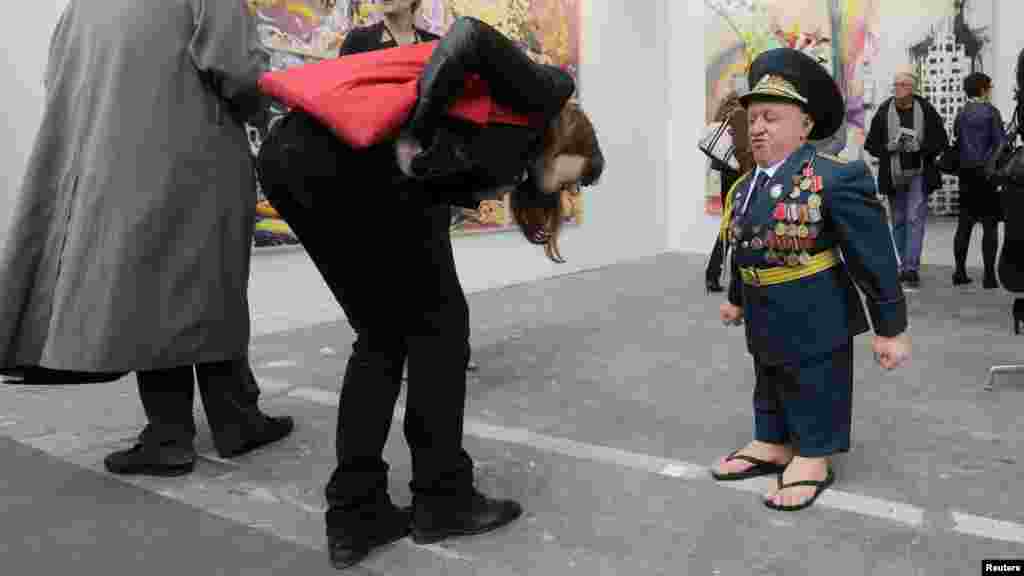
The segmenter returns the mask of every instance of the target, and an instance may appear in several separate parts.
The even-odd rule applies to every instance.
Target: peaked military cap
[[[778,48],[763,52],[752,62],[748,75],[748,85],[753,87],[739,99],[745,107],[755,100],[779,100],[794,103],[802,107],[813,119],[814,126],[809,136],[810,140],[820,140],[830,137],[841,127],[845,113],[845,104],[838,86],[823,66],[807,54],[791,48]]]

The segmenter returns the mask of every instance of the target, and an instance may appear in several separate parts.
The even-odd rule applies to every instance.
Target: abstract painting
[[[718,106],[730,92],[744,90],[748,67],[757,55],[772,48],[789,47],[804,51],[816,59],[835,79],[846,101],[846,114],[840,130],[827,141],[816,143],[819,149],[853,159],[861,158],[869,110],[877,104],[876,79],[872,69],[879,55],[879,0],[705,0],[705,26],[706,124],[710,123]],[[705,214],[721,214],[720,185],[717,172],[711,170],[709,162],[698,188],[703,193]]]
[[[420,6],[417,25],[442,36],[457,16],[472,16],[490,24],[515,41],[536,61],[557,66],[569,72],[576,80],[579,89],[579,71],[582,37],[582,0],[423,0]],[[374,1],[368,0],[244,0],[256,21],[261,41],[272,52],[271,68],[281,69],[335,57],[350,29],[375,23],[380,17]],[[494,200],[483,200],[476,210],[452,208],[451,229],[454,235],[513,229],[507,189],[488,193]],[[298,242],[262,196],[257,207],[257,245],[291,244]],[[563,194],[563,213],[567,222],[578,224],[582,221],[582,196]],[[259,127],[247,126],[254,154],[263,136]],[[275,110],[278,115],[286,111]]]

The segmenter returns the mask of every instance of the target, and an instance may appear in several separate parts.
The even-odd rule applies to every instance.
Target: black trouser
[[[975,224],[981,222],[983,227],[982,246],[983,263],[986,278],[995,278],[995,266],[998,247],[998,224],[1001,214],[999,197],[985,177],[982,168],[962,169],[959,175],[961,204],[954,239],[954,259],[957,272],[966,272],[966,262],[971,237]]]
[[[241,446],[252,432],[263,424],[265,417],[258,408],[259,388],[251,371],[247,358],[226,361],[182,366],[175,368],[136,372],[140,397],[148,422],[140,437],[140,441],[191,447],[196,431],[193,414],[194,387],[197,382],[216,448],[221,452],[230,451]]]
[[[720,234],[716,234],[714,243],[706,269],[706,280],[710,281],[721,277],[722,273],[724,254],[725,248]],[[739,177],[739,174],[734,170],[727,168],[719,168],[720,176],[722,180],[720,194],[723,218],[728,191]]]
[[[387,466],[382,457],[400,387],[403,363],[408,362],[408,387],[403,430],[412,454],[414,494],[448,494],[472,487],[472,462],[462,445],[469,339],[468,305],[455,268],[449,233],[449,205],[432,203],[423,195],[422,183],[396,181],[397,167],[373,150],[353,151],[305,115],[297,114],[277,126],[260,153],[260,174],[267,196],[298,237],[344,311],[357,337],[343,379],[337,423],[337,466],[326,488],[328,531],[340,528],[349,511],[387,498]]]
[[[707,266],[706,273],[706,280],[708,281],[720,279],[722,273],[724,254],[724,245],[720,235],[716,235],[715,242],[713,246]]]

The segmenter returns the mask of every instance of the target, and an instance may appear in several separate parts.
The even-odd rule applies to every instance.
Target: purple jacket
[[[954,135],[958,139],[960,150],[960,168],[974,168],[983,166],[997,145],[1005,141],[1007,137],[999,110],[991,104],[986,102],[968,102],[957,116],[954,123]]]

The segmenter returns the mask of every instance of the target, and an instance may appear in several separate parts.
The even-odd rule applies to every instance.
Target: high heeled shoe
[[[1014,301],[1012,311],[1014,335],[1019,335],[1024,325],[1024,298],[1016,298]]]

